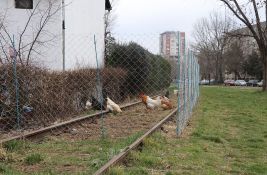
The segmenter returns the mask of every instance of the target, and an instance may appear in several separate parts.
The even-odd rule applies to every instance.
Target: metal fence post
[[[20,124],[21,120],[19,105],[19,86],[17,74],[17,53],[15,47],[15,38],[13,34],[12,47],[10,51],[11,52],[10,55],[13,60],[13,69],[14,79],[15,93],[16,109],[16,114],[17,128],[20,129]]]
[[[94,34],[94,39],[95,53],[97,68],[97,77],[95,78],[97,78],[96,82],[97,80],[96,93],[97,91],[97,96],[100,95],[101,111],[101,135],[103,139],[105,136],[104,121],[103,110],[102,108],[104,100],[103,99],[103,95],[101,89],[100,92],[98,90],[103,88],[99,88],[97,87],[101,87],[101,82],[100,69],[98,59],[97,48],[97,44],[96,37]]]
[[[180,108],[180,101],[181,103],[180,96],[180,85],[181,77],[180,79],[181,74],[180,72],[181,70],[180,65],[181,67],[180,61],[181,63],[180,54],[180,32],[178,32],[177,37],[178,52],[177,65],[178,68],[177,73],[177,86],[178,92],[177,96],[178,100],[177,98],[178,103],[177,110],[177,116],[176,123],[177,127],[176,131],[177,135],[180,135],[181,131],[180,124],[181,121],[180,116],[181,118],[180,111],[181,111]]]

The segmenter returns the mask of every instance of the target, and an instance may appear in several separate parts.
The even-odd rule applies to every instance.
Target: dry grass
[[[7,154],[5,149],[1,147],[0,148],[0,161],[4,161],[7,160]]]

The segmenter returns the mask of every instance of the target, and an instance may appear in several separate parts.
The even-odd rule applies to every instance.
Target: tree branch
[[[262,29],[260,21],[260,19],[257,7],[255,0],[251,0],[252,4],[253,2],[254,11],[256,18],[256,22],[257,28],[259,35],[260,40],[263,41],[264,41],[263,32],[262,34]]]
[[[50,1],[47,3],[49,3],[48,7],[41,16],[39,26],[39,28],[31,44],[30,43],[30,47],[26,60],[26,65],[30,64],[29,63],[30,57],[34,47],[38,40],[38,39],[43,31],[45,27],[49,21],[52,17],[54,15],[61,9],[61,8],[60,4],[53,12],[52,10],[54,5],[55,4]]]
[[[30,23],[33,16],[34,16],[35,12],[41,1],[38,1],[38,2],[33,10],[34,11],[30,11],[30,16],[29,16],[25,26],[22,32],[19,37],[18,53],[19,58],[21,63],[22,63],[21,52],[21,47],[23,35],[24,35]]]
[[[235,16],[247,26],[250,30],[254,37],[258,44],[259,42],[260,44],[260,39],[257,34],[252,25],[241,8],[237,1],[238,0],[219,0],[222,2],[233,12]],[[235,5],[235,7],[237,8],[237,12],[234,8],[230,3],[230,1],[233,1]],[[240,14],[240,15],[238,14],[239,12]]]

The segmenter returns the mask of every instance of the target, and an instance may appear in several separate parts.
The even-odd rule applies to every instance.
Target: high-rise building
[[[178,58],[180,63],[183,61],[185,54],[185,32],[172,31],[168,31],[163,33],[160,35],[160,55],[166,59],[170,64],[172,68],[171,71],[172,69],[171,75],[172,73],[172,79],[176,79],[177,78]]]
[[[167,59],[173,60],[177,59],[179,55],[182,56],[185,51],[185,32],[172,31],[168,31],[163,33],[160,35],[160,54]]]

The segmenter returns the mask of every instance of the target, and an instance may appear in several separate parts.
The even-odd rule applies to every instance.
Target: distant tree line
[[[246,37],[235,33],[237,30],[233,22],[230,18],[226,16],[221,16],[218,12],[214,12],[207,18],[203,18],[198,21],[194,27],[194,34],[195,42],[193,46],[198,54],[199,61],[200,67],[200,71],[202,79],[214,79],[218,83],[223,83],[226,74],[234,74],[234,79],[247,79],[248,77],[252,77],[260,80],[263,79],[263,66],[262,62],[258,48],[253,45],[252,46],[253,42],[247,42]],[[250,41],[252,41],[250,37]]]
[[[225,55],[225,66],[226,72],[230,74],[234,74],[235,79],[247,79],[248,77],[252,77],[256,79],[261,80],[263,79],[263,66],[258,52],[256,49],[252,49],[250,53],[246,55],[243,50],[245,49],[242,46],[242,41],[236,41],[232,43],[231,42],[229,49],[224,55]]]
[[[266,92],[267,90],[267,20],[266,22],[267,16],[267,1],[265,0],[246,0],[242,1],[234,0],[218,0],[223,3],[228,10],[231,11],[232,15],[234,15],[239,22],[245,26],[248,31],[249,32],[235,34],[235,36],[244,37],[248,37],[253,38],[257,47],[257,51],[259,54],[260,60],[263,70],[263,83],[262,90]]]

